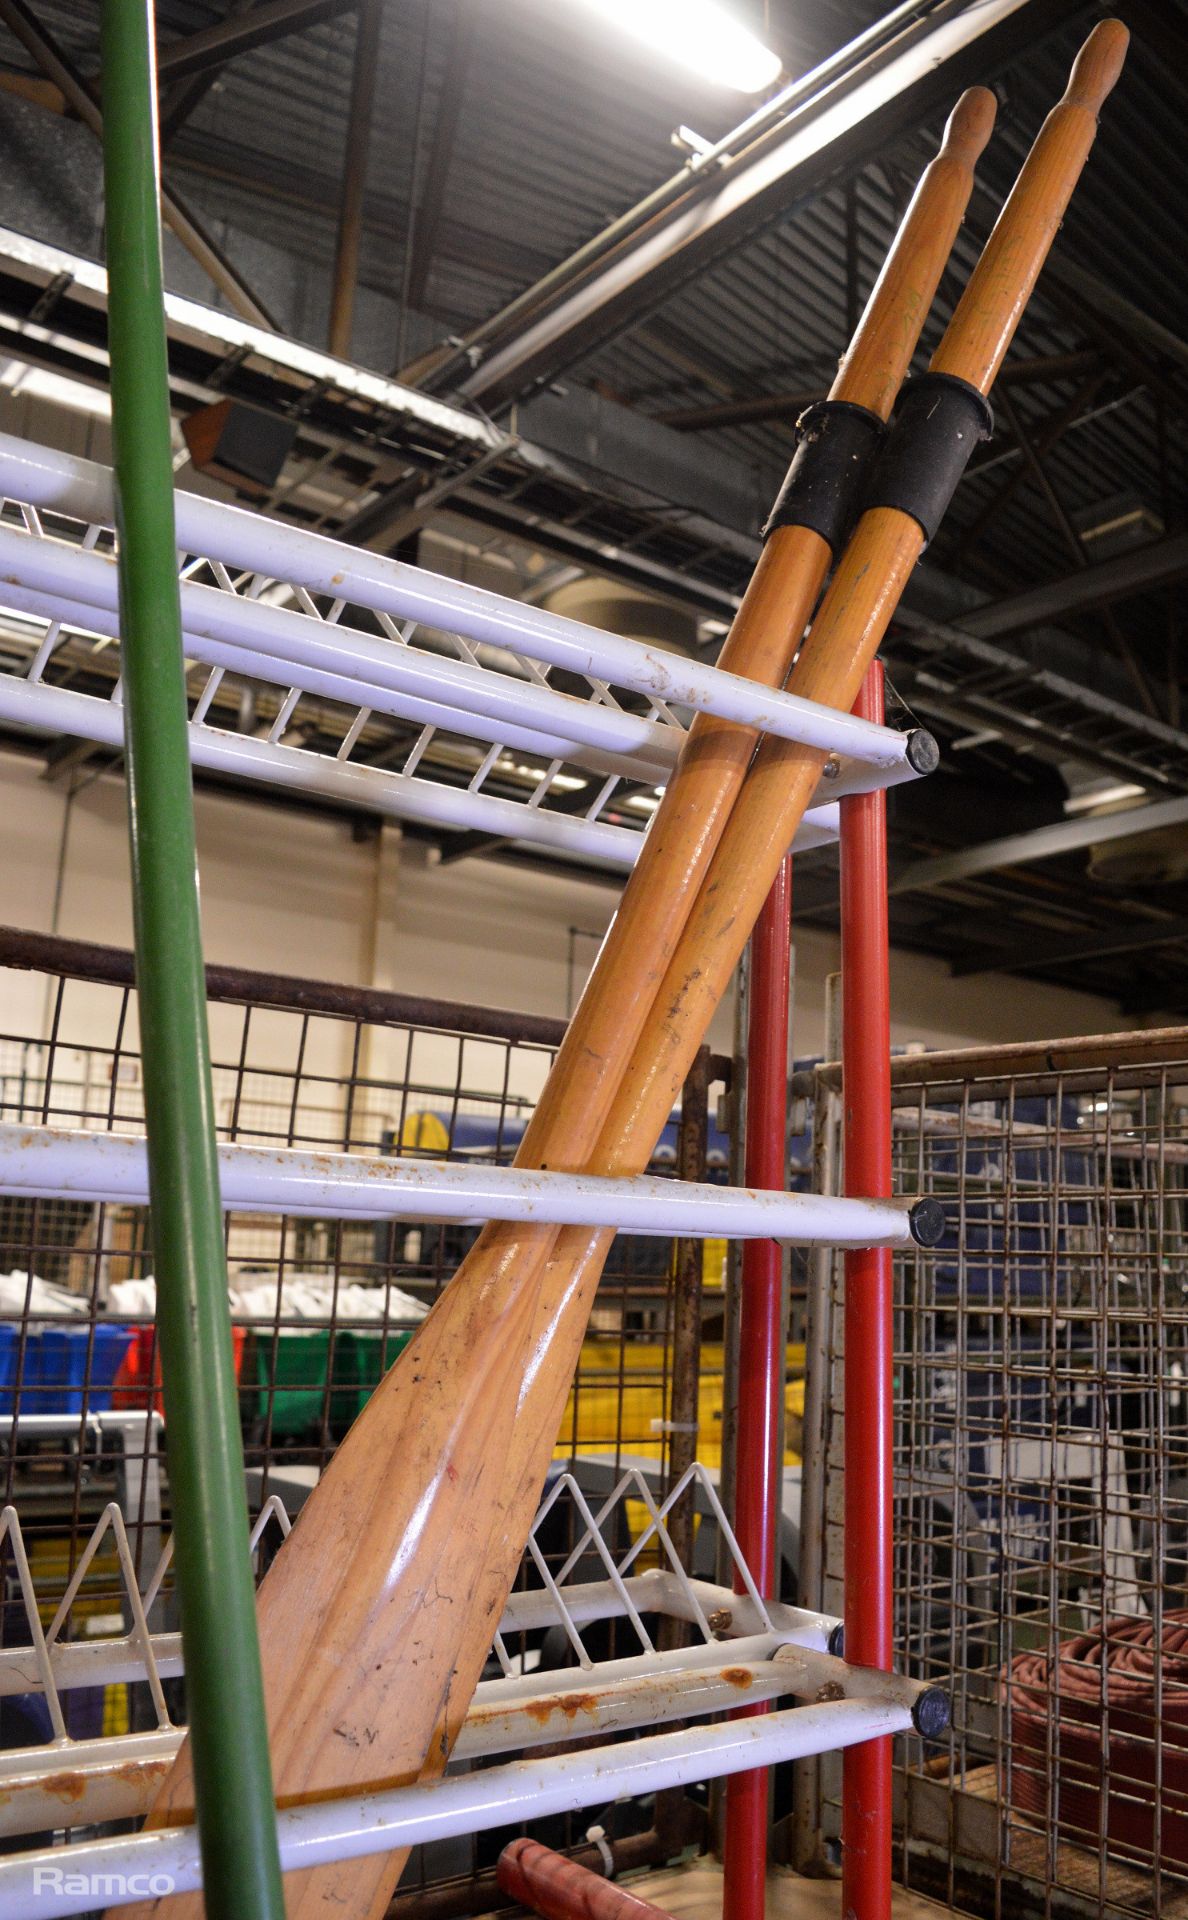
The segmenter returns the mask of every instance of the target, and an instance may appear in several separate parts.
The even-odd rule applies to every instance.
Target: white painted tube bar
[[[321,796],[382,815],[460,830],[475,830],[517,843],[583,856],[621,870],[629,869],[638,857],[643,833],[425,779],[415,778],[251,736],[238,735],[191,720],[189,732],[191,762],[197,767]],[[120,706],[105,699],[0,673],[0,718],[36,730],[67,734],[123,749],[123,724]],[[792,847],[801,853],[837,840],[838,808],[832,801],[806,814]],[[86,624],[86,609],[63,607],[63,617]]]
[[[633,755],[584,743],[507,719],[502,711],[486,714],[443,704],[441,700],[375,685],[351,671],[353,662],[339,662],[330,670],[274,654],[264,655],[234,641],[215,639],[186,629],[182,634],[187,659],[264,681],[286,690],[293,687],[357,710],[361,706],[426,726],[550,758],[563,758],[603,775],[615,771],[633,779],[667,780],[685,734],[678,728],[656,726],[656,732],[672,736],[670,741]],[[8,581],[0,592],[0,604],[48,624],[53,621],[118,640],[118,611],[74,600],[58,592]],[[473,677],[482,681],[497,680],[514,691],[526,683],[480,672]],[[188,607],[183,599],[183,620]]]
[[[311,1217],[464,1221],[515,1220],[619,1229],[640,1234],[702,1238],[764,1238],[795,1244],[858,1248],[919,1244],[920,1220],[932,1217],[936,1204],[909,1199],[875,1200],[719,1186],[644,1175],[621,1178],[401,1157],[383,1158],[224,1144],[218,1150],[223,1205]],[[12,1194],[148,1204],[147,1150],[142,1137],[7,1124],[0,1127],[0,1191]]]
[[[676,1654],[633,1663],[619,1662],[572,1674],[533,1674],[534,1690],[512,1698],[506,1681],[479,1687],[451,1756],[458,1762],[520,1752],[524,1747],[572,1741],[706,1716],[791,1695],[812,1698],[826,1685],[837,1695],[912,1704],[927,1687],[893,1674],[847,1668],[843,1661],[795,1647],[778,1648],[772,1657],[741,1658],[734,1647],[717,1649],[715,1660],[692,1663]],[[155,1731],[14,1751],[0,1757],[0,1838],[57,1828],[66,1812],[76,1828],[146,1813],[184,1737],[183,1728],[166,1727]],[[629,1664],[641,1669],[628,1675],[620,1670]]]
[[[526,1760],[377,1794],[326,1800],[277,1814],[282,1869],[292,1871],[583,1809],[611,1798],[629,1798],[832,1751],[911,1729],[911,1707],[890,1702],[848,1699],[788,1709],[758,1718],[689,1728],[539,1760]],[[42,1920],[46,1913],[63,1916],[199,1888],[201,1881],[195,1829],[173,1827],[0,1859],[0,1911],[7,1920]]]
[[[643,836],[636,831],[558,813],[431,780],[417,778],[191,722],[189,732],[191,763],[209,770],[313,794],[379,814],[459,830],[477,830],[517,842],[587,857],[625,871],[635,863]],[[122,709],[110,700],[0,674],[0,718],[29,728],[72,735],[123,749]],[[66,610],[66,618],[87,620],[84,608]]]
[[[647,697],[700,710],[875,766],[896,767],[906,759],[910,737],[689,659],[601,632],[584,624],[233,506],[180,491],[174,495],[178,538],[188,552],[406,619],[412,619],[637,691]],[[81,458],[0,434],[0,495],[49,511],[58,511],[92,524],[111,525],[114,517],[111,470]]]
[[[771,1658],[781,1646],[807,1650],[812,1656],[825,1656],[840,1622],[833,1617],[773,1602],[767,1603],[770,1625],[760,1623],[750,1598],[701,1581],[693,1584],[703,1611],[732,1610],[732,1630],[727,1641],[696,1642],[673,1656],[648,1652],[601,1666],[623,1680],[649,1675],[665,1664],[718,1666],[724,1658],[743,1662]],[[627,1617],[630,1605],[640,1614],[655,1612],[690,1621],[697,1619],[691,1604],[673,1575],[654,1569],[642,1574],[563,1587],[564,1616],[576,1627]],[[136,1637],[127,1635],[52,1642],[47,1649],[49,1678],[58,1692],[144,1680],[146,1669],[144,1648]],[[505,1639],[518,1633],[551,1628],[561,1619],[555,1598],[543,1587],[511,1594],[498,1629]],[[0,1698],[41,1691],[46,1683],[37,1649],[29,1644],[0,1648]],[[535,1698],[541,1687],[541,1674],[534,1672],[478,1683],[474,1703]],[[179,1632],[152,1633],[148,1643],[159,1678],[175,1678],[184,1673]],[[28,1438],[44,1431],[66,1432],[69,1417],[28,1415],[18,1421],[20,1433]],[[12,1416],[3,1417],[0,1434],[12,1430]],[[585,1669],[576,1672],[577,1682],[584,1684]],[[0,1754],[0,1778],[5,1768]]]
[[[518,711],[517,693],[530,683],[466,667],[468,700],[454,705],[368,682],[354,660],[323,653],[331,668],[312,665],[276,648],[266,655],[236,641],[212,638],[196,629],[205,623],[213,631],[234,630],[236,604],[250,609],[258,603],[215,594],[228,607],[228,620],[192,620],[185,582],[181,586],[186,651],[191,659],[355,707],[366,704],[377,711],[547,757],[562,757],[602,775],[617,772],[628,778],[667,782],[685,735],[681,728],[648,721],[644,744],[628,752],[628,735],[624,733],[622,750],[614,745],[615,730],[605,732],[610,744],[569,739],[571,711],[614,714],[620,709],[597,708],[557,693],[550,697],[569,703],[562,713],[527,716],[563,729],[550,734],[505,717]],[[43,622],[57,621],[119,639],[118,610],[70,597],[61,589],[22,584],[14,564],[0,594],[0,604]],[[812,820],[847,794],[885,788],[919,777],[917,769],[906,758],[894,767],[875,768],[850,758],[832,764],[817,787],[818,803],[802,823],[801,833],[812,833]],[[313,630],[306,649],[311,658],[324,650],[324,637],[341,629],[286,610],[263,607],[264,612],[302,621]],[[392,645],[396,662],[427,657],[442,666],[436,656],[409,655]],[[24,535],[13,535],[32,549],[49,545]],[[51,578],[57,562],[51,568],[29,567],[24,570]],[[443,699],[454,694],[447,687],[436,689]],[[605,730],[595,726],[576,729],[596,734]],[[487,697],[494,682],[499,698]],[[808,850],[798,835],[796,850]],[[59,547],[69,558],[77,550]]]
[[[291,667],[314,674],[309,689],[350,705],[365,705],[458,730],[460,715],[488,721],[487,738],[504,740],[507,728],[535,729],[539,751],[562,755],[578,744],[637,759],[664,772],[672,767],[684,735],[679,728],[549,688],[515,675],[474,666],[337,623],[184,579],[180,586],[184,638],[189,656],[203,659],[203,643],[214,642],[246,651],[244,670],[292,684]],[[89,625],[118,638],[118,571],[113,559],[58,541],[0,527],[0,574],[3,599],[47,619],[60,618],[61,605],[94,609]],[[433,703],[431,714],[420,711],[426,701]]]
[[[59,1694],[78,1689],[144,1681],[147,1669],[142,1645],[130,1636],[56,1642],[46,1649],[53,1683]],[[750,1635],[724,1643],[701,1643],[681,1651],[680,1660],[685,1667],[717,1667],[725,1660],[766,1660],[783,1645],[803,1645],[820,1652],[819,1639],[809,1628],[790,1638],[786,1632]],[[0,1698],[45,1691],[37,1650],[27,1645],[0,1649]],[[480,1683],[473,1697],[477,1706],[490,1696],[506,1703],[533,1699],[541,1690],[541,1675],[536,1673]],[[157,1676],[164,1681],[184,1675],[180,1633],[175,1631],[151,1635],[149,1643]],[[668,1656],[652,1653],[614,1662],[615,1673],[625,1681],[655,1673]],[[625,1616],[621,1603],[578,1611],[581,1599],[572,1607],[567,1589],[565,1612],[576,1625]],[[561,1619],[555,1604],[550,1601],[537,1624],[549,1629]],[[499,1631],[506,1637],[513,1629],[505,1616]],[[582,1670],[578,1678],[590,1679],[588,1670]],[[0,1780],[4,1771],[4,1758],[0,1755]]]

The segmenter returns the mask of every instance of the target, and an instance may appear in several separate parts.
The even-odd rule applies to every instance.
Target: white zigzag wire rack
[[[838,795],[914,776],[904,736],[757,686],[716,670],[216,502],[179,493],[179,585],[191,697],[191,757],[198,766],[332,797],[383,814],[449,828],[476,830],[628,868],[683,742],[691,709],[701,706],[776,733],[823,742],[839,755],[797,842],[801,850],[834,838]],[[109,470],[0,435],[0,493],[9,503],[0,527],[0,719],[121,747],[118,589],[111,522],[96,511],[111,504]]]
[[[839,1624],[833,1619],[762,1599],[741,1556],[709,1471],[696,1463],[660,1498],[645,1466],[626,1467],[601,1499],[591,1496],[568,1470],[558,1475],[537,1513],[518,1588],[509,1601],[491,1652],[496,1676],[481,1682],[453,1755],[459,1761],[714,1713],[739,1704],[791,1695],[837,1699],[854,1693],[858,1675],[862,1695],[909,1708],[918,1687],[889,1675],[863,1675],[828,1653]],[[149,1629],[172,1559],[170,1538],[141,1591],[122,1511],[114,1502],[100,1516],[48,1628],[44,1627],[19,1521],[11,1506],[0,1517],[0,1543],[14,1558],[29,1645],[0,1649],[0,1696],[43,1694],[54,1736],[47,1745],[0,1754],[0,1849],[4,1837],[126,1818],[146,1810],[184,1735],[170,1715],[164,1683],[182,1672],[180,1634]],[[147,1684],[155,1729],[83,1740],[70,1737],[65,1697],[74,1689],[133,1682]],[[114,1545],[121,1585],[122,1630],[98,1638],[64,1637],[89,1569],[107,1543]],[[730,1565],[733,1586],[697,1579],[682,1567],[668,1528],[673,1509],[687,1496],[704,1526],[716,1527]],[[284,1503],[275,1493],[266,1500],[251,1531],[252,1552],[291,1527]],[[617,1622],[614,1658],[599,1657],[589,1646],[591,1625]],[[655,1620],[664,1617],[683,1623],[680,1646],[658,1649]],[[545,1634],[565,1649],[564,1666],[537,1666]],[[560,1567],[550,1567],[549,1535],[560,1529],[569,1546]]]

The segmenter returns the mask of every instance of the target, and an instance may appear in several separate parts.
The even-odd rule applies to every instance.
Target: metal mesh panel
[[[954,1724],[942,1743],[907,1742],[897,1782],[902,1877],[972,1911],[1033,1910],[1117,1915],[1184,1911],[1188,1889],[1188,1392],[1188,1253],[1188,1034],[1162,1036],[1154,1064],[1146,1036],[1083,1043],[1109,1064],[1052,1072],[1038,1048],[1004,1065],[1000,1051],[983,1056],[938,1057],[895,1061],[896,1190],[929,1192],[946,1201],[950,1227],[940,1247],[896,1260],[896,1662],[907,1672],[951,1687]],[[836,1350],[825,1404],[825,1605],[840,1605],[842,1399]],[[840,1343],[841,1260],[830,1261],[821,1326]],[[836,1832],[836,1781],[827,1762],[826,1830]]]
[[[0,1197],[0,1445],[5,1499],[16,1507],[42,1626],[47,1630],[103,1514],[114,1504],[124,1516],[129,1557],[144,1592],[169,1525],[167,1449],[156,1355],[150,1226],[144,1207]],[[468,1032],[458,1010],[425,1003],[403,1016],[395,997],[316,989],[323,1001],[311,1009],[309,984],[240,976],[220,986],[213,969],[210,1017],[218,1137],[251,1145],[510,1160],[550,1066],[562,1024],[486,1013],[482,1033]],[[250,1508],[258,1513],[274,1493],[294,1512],[365,1400],[462,1259],[478,1229],[439,1223],[316,1219],[231,1210],[225,1222]],[[555,1453],[595,1506],[610,1493],[626,1463],[642,1476],[608,1520],[616,1558],[630,1553],[673,1469],[672,1390],[683,1359],[675,1302],[682,1243],[618,1235],[604,1273]],[[0,970],[8,1012],[0,1038],[0,1122],[142,1133],[142,1088],[134,990],[100,949],[100,967]],[[110,1530],[89,1564],[57,1635],[62,1641],[129,1630],[128,1581]],[[75,1739],[157,1727],[161,1712],[147,1685],[74,1687],[61,1695],[66,1734]],[[706,1254],[706,1371],[701,1416],[711,1435],[721,1427],[721,1248]],[[581,1540],[578,1508],[567,1498],[546,1517],[518,1585],[539,1587],[542,1567],[559,1572]],[[417,1861],[401,1891],[457,1874],[479,1885],[505,1837],[491,1836]],[[54,1738],[42,1697],[0,1698],[0,1748]],[[2,1542],[4,1646],[30,1641],[18,1556],[10,1538]],[[574,1648],[539,1633],[509,1635],[505,1655],[521,1669],[573,1663]],[[614,1618],[592,1628],[601,1660],[638,1651],[628,1624]],[[713,1579],[718,1527],[689,1515],[693,1566]],[[652,1808],[634,1805],[606,1817],[620,1837],[652,1833]],[[154,1633],[177,1627],[170,1574],[147,1610]],[[567,1846],[581,1839],[590,1817],[552,1821],[539,1837]],[[661,1853],[689,1838],[688,1815],[677,1793]],[[676,1127],[662,1140],[654,1170],[674,1167]],[[184,1716],[179,1680],[164,1680],[171,1717]],[[664,1561],[655,1538],[634,1563],[638,1573]],[[721,1138],[711,1129],[712,1162],[722,1165]]]

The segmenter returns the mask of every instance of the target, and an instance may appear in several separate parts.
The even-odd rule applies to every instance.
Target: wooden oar
[[[768,736],[762,743],[718,846],[711,868],[656,997],[653,1017],[641,1036],[588,1166],[601,1173],[632,1173],[646,1163],[819,778],[823,755]],[[1064,97],[1048,116],[930,364],[930,372],[956,375],[986,395],[990,390],[1093,143],[1098,111],[1121,72],[1130,36],[1120,22],[1108,19],[1095,28],[1076,59]],[[789,689],[807,698],[850,707],[922,550],[920,525],[901,512],[876,507],[864,514],[789,680]],[[515,1434],[506,1480],[518,1483],[528,1525],[532,1495],[547,1467],[547,1456],[531,1449],[536,1428],[556,1432],[586,1326],[577,1306],[591,1299],[613,1235],[575,1227],[559,1229],[541,1287],[533,1346],[537,1383]],[[497,1571],[492,1560],[492,1587],[515,1576],[510,1553]]]
[[[632,1173],[646,1163],[818,780],[823,755],[770,737],[764,739],[718,846],[714,860],[588,1166],[602,1173]],[[1066,93],[1046,121],[929,367],[929,371],[954,375],[988,394],[1092,145],[1098,110],[1121,72],[1129,37],[1121,23],[1109,19],[1095,29],[1075,62]],[[877,507],[864,514],[789,681],[790,691],[831,704],[851,706],[921,551],[920,525],[901,512]],[[526,1533],[548,1457],[532,1436],[556,1432],[584,1336],[586,1316],[613,1234],[575,1227],[559,1230],[541,1286],[532,1346],[536,1371],[508,1459],[504,1483],[518,1488],[520,1530]],[[504,1556],[492,1555],[486,1580],[492,1596],[506,1590],[518,1564],[513,1527]]]
[[[557,1229],[490,1226],[340,1449],[260,1590],[260,1626],[278,1795],[287,1802],[355,1783],[416,1777],[428,1756],[439,1769],[479,1673],[504,1600],[508,1525],[523,1539],[520,1515],[538,1499],[543,1472],[533,1463],[552,1446],[570,1377],[546,1378],[530,1361],[531,1329],[539,1323],[538,1288]],[[642,848],[640,860],[520,1153],[519,1163],[578,1168],[589,1155],[753,755],[757,735],[747,729],[701,715]],[[955,237],[996,109],[993,94],[974,88],[957,105],[939,153],[922,180],[830,395],[888,416]],[[720,664],[764,684],[782,684],[829,565],[829,548],[817,534],[792,526],[772,533],[723,651]],[[288,1912],[380,1912],[401,1863],[393,1856],[287,1878]],[[154,1825],[188,1817],[192,1797],[185,1749],[149,1819]],[[528,1448],[513,1423],[524,1394],[543,1431]],[[584,1292],[570,1302],[570,1321],[585,1323]]]
[[[588,1166],[603,1173],[627,1173],[645,1165],[819,778],[823,755],[768,736],[755,757],[632,1059]],[[1048,116],[930,364],[929,372],[954,375],[989,393],[1093,143],[1097,113],[1120,74],[1130,36],[1121,23],[1109,19],[1096,27],[1075,61],[1065,95]],[[532,1345],[535,1370],[505,1469],[505,1489],[518,1488],[521,1527],[510,1529],[506,1553],[492,1555],[487,1574],[490,1598],[505,1592],[519,1561],[515,1542],[525,1535],[549,1456],[533,1436],[556,1433],[585,1332],[586,1312],[614,1235],[576,1227],[559,1229],[541,1286]],[[896,510],[876,508],[864,514],[787,684],[797,695],[840,706],[851,706],[920,553],[924,537],[918,523]]]

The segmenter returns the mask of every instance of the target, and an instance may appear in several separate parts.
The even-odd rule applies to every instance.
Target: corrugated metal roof
[[[457,62],[456,24],[471,6],[472,42],[424,304],[445,333],[483,319],[673,170],[672,127],[684,120],[712,138],[739,116],[740,104],[630,53],[582,5],[510,0],[497,7],[470,0],[384,0],[361,278],[367,286],[398,297],[405,272],[410,206],[423,186],[443,96]],[[843,191],[836,187],[767,228],[566,377],[598,381],[648,414],[826,384],[848,333],[846,221]],[[236,230],[293,250],[323,269],[332,257],[354,42],[354,21],[347,15],[243,55],[225,66],[174,142],[166,162],[193,203]],[[1139,34],[1057,250],[1102,275],[1169,328],[1184,327],[1180,223],[1166,212],[1188,200],[1188,171],[1179,134],[1188,104],[1188,64],[1178,72]],[[927,346],[1045,112],[1060,91],[1084,23],[1049,36],[1002,77],[1000,117]],[[1051,481],[1072,513],[1127,485],[1158,510],[1165,485],[1157,409],[1147,394],[1071,433],[1050,457]],[[858,288],[866,296],[911,185],[938,142],[937,126],[924,128],[868,165],[857,182]],[[791,66],[809,64],[884,11],[870,0],[774,0],[750,8]],[[1063,564],[1065,542],[1029,481],[977,549],[982,569],[1038,578]],[[789,422],[776,420],[689,435],[690,461],[704,462],[720,446],[774,486],[789,453]],[[1015,357],[1057,353],[1083,344],[1084,330],[1045,280],[1015,343]],[[97,11],[82,0],[39,0],[38,14],[85,71],[97,67]],[[159,0],[161,44],[222,19],[226,0]],[[1018,417],[1035,430],[1068,400],[1074,385],[1065,379],[1017,390]],[[969,524],[993,495],[1001,474],[964,483],[951,525]],[[1098,398],[1117,398],[1125,367]]]
[[[457,82],[457,8],[472,9],[473,33],[423,306],[438,333],[461,332],[493,312],[675,170],[671,131],[681,121],[714,138],[747,108],[629,54],[573,0],[385,0],[361,272],[363,286],[399,300],[409,249],[410,209],[423,194],[445,91]],[[596,382],[646,415],[826,386],[849,331],[846,191],[839,183],[770,225],[566,374],[567,382]],[[225,68],[174,141],[165,163],[189,201],[248,254],[253,238],[309,260],[317,315],[334,241],[355,39],[348,15],[239,57]],[[1182,209],[1188,202],[1188,57],[1186,0],[1133,0],[1134,47],[1055,254],[1091,272],[1170,330],[1187,337]],[[1183,523],[1185,376],[1147,346],[1119,343],[1104,317],[1067,296],[1046,274],[1011,351],[1014,362],[1101,346],[1104,358],[1091,412],[1046,455],[1046,471],[1064,512],[1074,518],[1128,489],[1157,517]],[[1024,462],[1006,432],[964,479],[935,557],[990,593],[1069,572],[1075,562],[1055,513],[1030,474],[967,551],[962,539]],[[931,347],[1095,10],[1046,38],[999,76],[1000,119],[922,351]],[[939,142],[940,120],[887,147],[856,179],[858,292],[869,292],[910,189]],[[887,0],[751,0],[792,72],[806,68],[887,10]],[[690,468],[703,471],[727,454],[754,473],[758,499],[771,495],[790,454],[790,422],[772,419],[687,435]],[[580,510],[544,473],[523,483],[521,497],[534,510],[567,515],[570,524],[611,543],[637,538],[630,509],[592,484]],[[1117,614],[1152,684],[1162,689],[1179,616],[1167,593],[1128,602]],[[923,942],[942,945],[953,906],[1004,912],[1004,883],[986,877],[926,902],[901,903],[901,932],[917,910]],[[98,14],[90,0],[33,0],[36,12],[86,72],[97,67]],[[1024,430],[1039,435],[1082,386],[1083,370],[1007,389]],[[719,570],[673,516],[648,549],[677,569],[691,555],[701,579],[736,588],[742,562],[724,549]],[[1056,863],[1005,890],[1067,919],[1079,909],[1076,865]],[[225,18],[228,0],[157,0],[162,44]],[[951,844],[954,830],[942,814],[914,822],[902,800],[900,830],[918,849]],[[1110,655],[1097,613],[1072,624]],[[27,58],[10,42],[0,57],[25,68]]]

